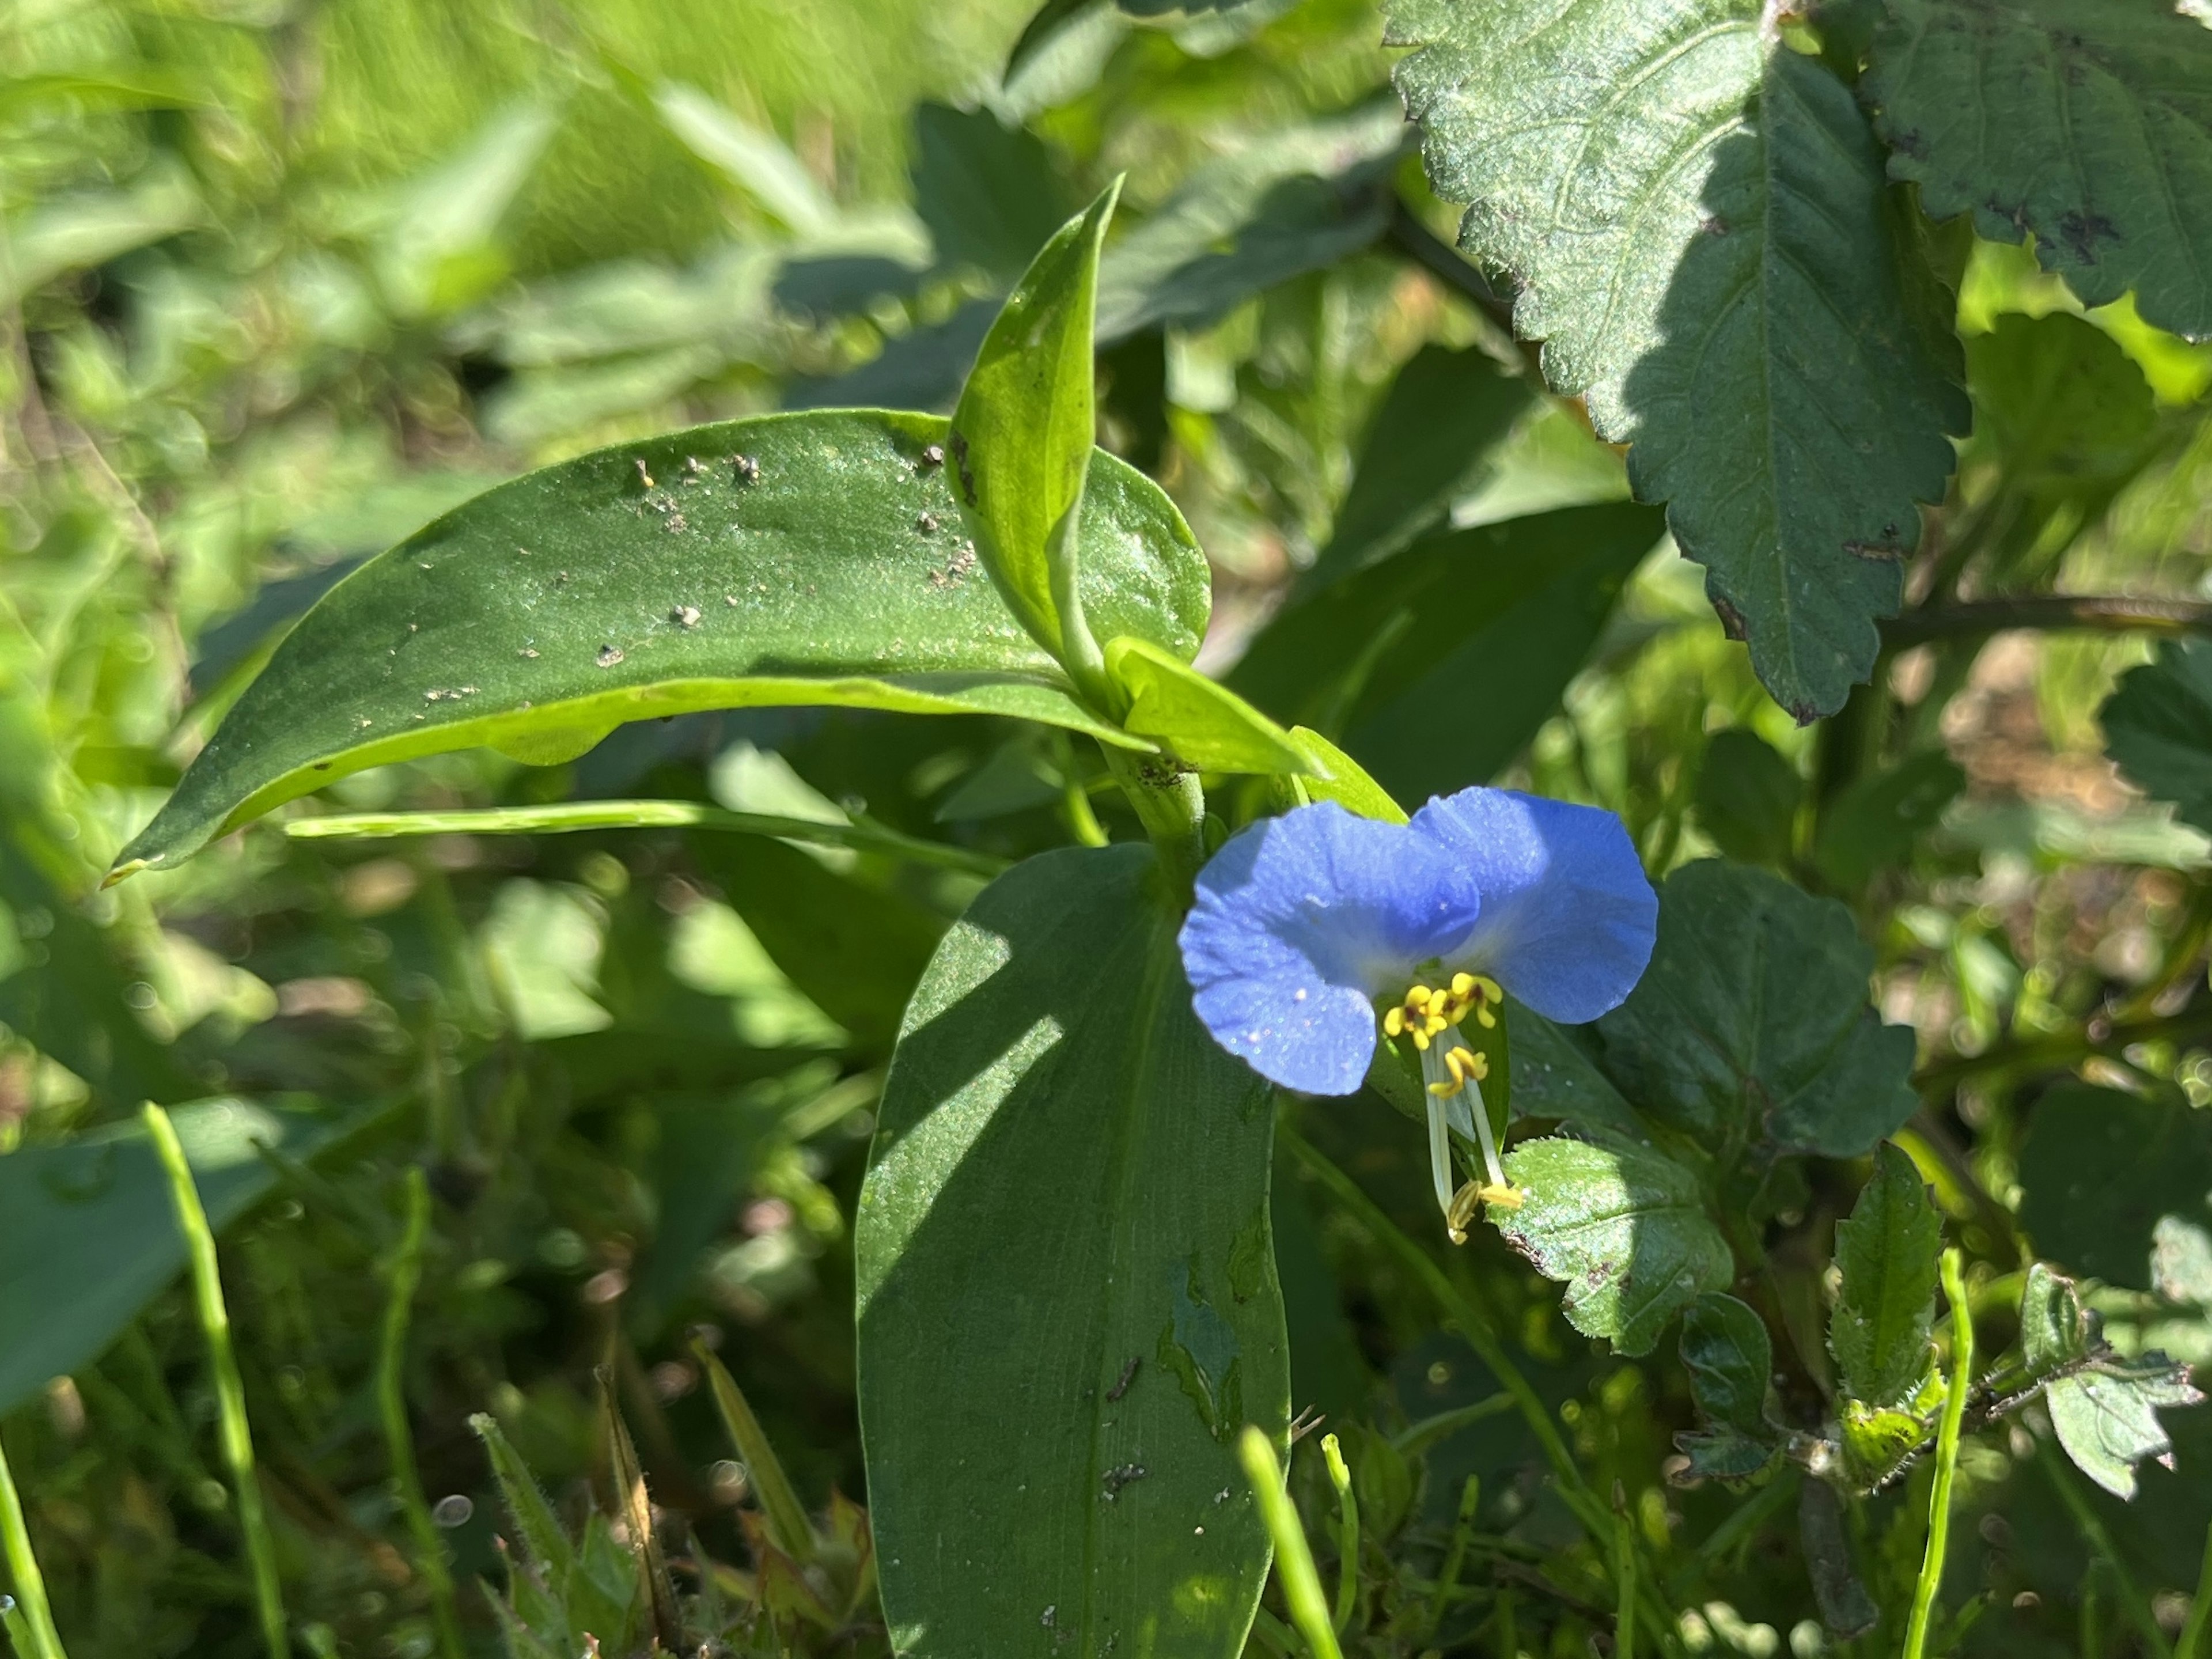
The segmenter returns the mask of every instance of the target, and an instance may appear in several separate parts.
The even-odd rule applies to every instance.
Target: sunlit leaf
[[[1877,1151],[1875,1170],[1849,1218],[1837,1225],[1835,1252],[1840,1280],[1828,1337],[1847,1394],[1856,1401],[1879,1408],[1912,1402],[1921,1393],[1933,1366],[1930,1336],[1942,1228],[1916,1165],[1904,1151],[1886,1141]]]

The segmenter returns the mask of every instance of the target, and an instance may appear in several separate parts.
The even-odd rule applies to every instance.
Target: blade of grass
[[[617,1510],[629,1534],[643,1598],[649,1611],[658,1645],[674,1654],[684,1647],[684,1632],[665,1556],[653,1526],[651,1501],[635,1446],[616,1400],[614,1378],[611,1368],[601,1367],[598,1373],[602,1420],[608,1443]]]
[[[429,1512],[415,1457],[404,1392],[406,1341],[413,1299],[418,1287],[430,1214],[430,1194],[422,1169],[416,1165],[408,1170],[403,1230],[392,1265],[377,1374],[377,1399],[387,1455],[404,1517],[416,1545],[418,1568],[428,1589],[439,1650],[445,1659],[465,1659],[466,1645],[458,1620],[453,1584],[439,1533]]]
[[[1332,1619],[1333,1628],[1340,1634],[1348,1627],[1357,1605],[1360,1549],[1360,1517],[1351,1474],[1343,1455],[1339,1437],[1333,1433],[1322,1437],[1322,1445],[1331,1482],[1337,1497],[1340,1513],[1340,1575]]]
[[[20,1659],[67,1659],[51,1613],[42,1572],[33,1551],[21,1501],[3,1449],[0,1446],[0,1541],[16,1599],[9,1603],[7,1631]]]
[[[693,1342],[693,1353],[708,1379],[714,1400],[760,1504],[770,1542],[802,1565],[815,1559],[817,1542],[804,1507],[747,1401],[725,1367],[704,1342]]]
[[[874,853],[989,877],[1003,872],[1006,861],[960,848],[908,836],[870,822],[839,823],[730,811],[702,804],[676,800],[617,800],[556,804],[544,806],[441,811],[341,814],[289,820],[283,828],[292,839],[374,839],[453,834],[551,834],[623,829],[684,828],[755,835]]]
[[[167,1114],[150,1102],[143,1107],[143,1118],[168,1178],[179,1227],[186,1244],[191,1282],[218,1401],[221,1446],[234,1486],[239,1521],[264,1646],[270,1659],[289,1659],[289,1647],[274,1550],[259,1489],[244,1395],[220,1278],[216,1244],[182,1146]]]
[[[1952,1370],[1936,1445],[1936,1470],[1930,1498],[1928,1535],[1908,1624],[1901,1659],[1923,1659],[1947,1553],[1952,1493],[1955,1480],[1965,1408],[1972,1382],[1974,1341],[1971,1310],[1963,1278],[1962,1260],[1957,1249],[1946,1249],[1941,1260],[1942,1285],[1952,1314]]]
[[[1247,1425],[1239,1442],[1239,1455],[1274,1548],[1274,1569],[1294,1624],[1314,1659],[1343,1659],[1316,1569],[1297,1516],[1285,1487],[1283,1472],[1267,1435],[1256,1426]]]

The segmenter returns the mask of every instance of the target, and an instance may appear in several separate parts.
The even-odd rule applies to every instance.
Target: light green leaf
[[[128,188],[67,195],[34,209],[7,226],[9,266],[0,272],[0,304],[10,304],[66,271],[94,266],[194,226],[204,217],[205,210],[189,176],[183,170],[156,167]]]
[[[1848,89],[1823,67],[1777,41],[1757,0],[1393,0],[1388,41],[1420,48],[1395,71],[1438,195],[1469,203],[1461,246],[1518,280],[1516,327],[1544,344],[1546,377],[1560,392],[1585,397],[1598,434],[1626,444],[1638,495],[1668,501],[1669,524],[1685,554],[1708,567],[1708,593],[1776,699],[1802,720],[1835,710],[1880,647],[1874,620],[1899,605],[1902,560],[1917,541],[1920,503],[1940,499],[1967,414],[1939,318],[1907,275],[1879,150]]]
[[[1939,0],[1889,0],[1887,21],[1875,37],[1863,89],[1875,108],[1893,177],[1917,183],[1926,211],[1940,219],[1971,210],[1979,236],[2014,244],[2033,234],[2039,259],[2092,306],[2134,292],[2144,319],[2193,339],[2212,334],[2212,30],[2170,5],[2112,0],[2012,0],[1978,6]]]
[[[1525,1143],[1505,1155],[1505,1170],[1524,1200],[1517,1210],[1491,1209],[1491,1218],[1503,1236],[1547,1277],[1566,1284],[1565,1310],[1576,1330],[1611,1340],[1619,1352],[1632,1357],[1649,1353],[1674,1316],[1704,1293],[1724,1289],[1735,1277],[1731,1251],[1705,1210],[1699,1183],[1692,1172],[1650,1148],[1608,1136],[1601,1141],[1548,1138]]]
[[[1911,756],[1881,771],[1862,775],[1826,810],[1814,848],[1814,860],[1823,876],[1840,889],[1861,889],[1876,874],[1903,861],[1926,832],[1933,829],[1965,786],[1966,774],[1948,755],[1938,749]]]
[[[1021,629],[960,539],[938,418],[868,411],[822,411],[702,428],[596,453],[513,481],[457,509],[343,580],[296,626],[224,720],[153,823],[125,850],[118,870],[180,860],[220,834],[347,773],[404,758],[488,744],[543,761],[581,752],[620,722],[703,708],[803,703],[1025,716],[1141,744],[1101,724],[1076,701],[1066,677]],[[1194,655],[1209,605],[1207,569],[1178,514],[1156,487],[1111,458],[1095,453],[1086,516],[1086,602],[1103,626]]]
[[[1782,1437],[1767,1419],[1766,1405],[1772,1369],[1771,1339],[1758,1313],[1735,1297],[1717,1293],[1700,1297],[1686,1312],[1679,1351],[1700,1417],[1698,1430],[1676,1435],[1676,1444],[1689,1456],[1693,1474],[1728,1480],[1745,1480],[1770,1466],[1778,1455]]]
[[[2031,1264],[2026,1278],[2020,1312],[2020,1331],[2023,1357],[2030,1371],[2040,1378],[2087,1359],[2099,1346],[2089,1314],[2082,1306],[2073,1281],[2039,1261]]]
[[[1717,1151],[1766,1142],[1766,1152],[1807,1152],[1845,1158],[1865,1152],[1907,1119],[1918,1103],[1909,1083],[1915,1047],[1911,1029],[1885,1025],[1868,1001],[1872,957],[1844,905],[1813,896],[1767,873],[1710,860],[1678,868],[1663,884],[1653,962],[1625,1004],[1597,1023],[1603,1069],[1638,1109]]]
[[[2110,334],[2084,319],[2063,312],[2033,319],[2014,313],[1999,315],[1991,331],[1968,338],[1965,352],[1978,421],[1963,461],[1994,463],[2003,469],[2003,483],[2047,510],[2072,502],[2085,514],[2094,514],[2154,454],[2160,425],[2149,382]]]
[[[2212,830],[2212,641],[2161,641],[2155,662],[2131,668],[2099,712],[2111,757],[2134,783],[2156,799],[2173,802],[2183,821]]]
[[[1749,729],[1732,727],[1716,733],[1707,745],[1698,781],[1696,798],[1698,824],[1729,859],[1748,864],[1787,866],[1793,849],[1795,821],[1805,794],[1803,781],[1788,760]]]
[[[1127,636],[1112,640],[1104,653],[1109,676],[1129,700],[1124,726],[1129,732],[1154,738],[1181,758],[1202,769],[1257,774],[1303,773],[1311,769],[1308,758],[1287,732],[1235,694],[1149,641]]]
[[[0,1348],[0,1415],[11,1411],[55,1377],[72,1373],[93,1361],[185,1267],[185,1255],[163,1170],[136,1121],[100,1129],[65,1145],[21,1149],[0,1159],[0,1327],[10,1334]],[[171,1110],[212,1226],[220,1231],[246,1213],[275,1184],[276,1170],[254,1150],[261,1144],[298,1161],[381,1114],[380,1105],[344,1118],[299,1098],[266,1103],[228,1098],[191,1103]]]
[[[1288,1364],[1268,1223],[1269,1091],[1198,1026],[1173,939],[1177,924],[1146,848],[1120,847],[1048,853],[999,878],[948,935],[909,1007],[881,1106],[879,1135],[856,1222],[860,1409],[884,1607],[897,1650],[921,1659],[1051,1650],[1232,1656],[1239,1652],[1267,1567],[1267,1539],[1237,1472],[1234,1436],[1248,1422],[1279,1435],[1289,1415]]]
[[[2135,1290],[2152,1290],[2151,1261],[2160,1218],[2171,1215],[2201,1226],[2212,1224],[2212,1111],[2082,1084],[2067,1082],[2048,1091],[2034,1104],[2019,1155],[2020,1220],[2040,1255],[2080,1273]]]
[[[1662,515],[1651,507],[1615,502],[1426,536],[1400,552],[1304,596],[1269,623],[1228,678],[1232,687],[1279,719],[1328,729],[1394,796],[1415,800],[1486,780],[1513,761],[1549,716],[1594,642],[1630,574],[1662,533]]]
[[[2028,1369],[2045,1382],[2045,1402],[2062,1446],[2079,1468],[2106,1490],[2124,1499],[2133,1498],[2137,1483],[2134,1466],[2147,1455],[2171,1464],[2172,1442],[2156,1417],[2157,1409],[2199,1404],[2203,1396],[2191,1385],[2188,1368],[2154,1351],[2132,1358],[2118,1354],[2102,1340],[2094,1315],[2084,1309],[2073,1282],[2038,1261],[2029,1268],[2021,1310],[2021,1346]]]
[[[802,237],[818,237],[832,230],[838,218],[837,205],[781,139],[751,125],[702,91],[681,81],[663,82],[652,93],[653,107],[671,132],[691,152],[791,232]]]
[[[1875,1170],[1850,1216],[1836,1227],[1835,1259],[1842,1279],[1829,1328],[1829,1346],[1838,1362],[1844,1390],[1854,1400],[1876,1408],[1903,1406],[1917,1399],[1933,1364],[1930,1338],[1942,1227],[1911,1158],[1892,1143],[1877,1148]]]
[[[1843,1401],[1838,1425],[1845,1474],[1858,1492],[1870,1492],[1888,1482],[1930,1438],[1929,1425],[1923,1414],[1892,1407],[1872,1407],[1854,1399]]]
[[[1296,778],[1295,787],[1306,801],[1333,800],[1358,816],[1395,823],[1407,823],[1409,815],[1362,767],[1326,738],[1306,726],[1293,726],[1287,734],[1291,744],[1306,761],[1303,774]]]
[[[994,322],[959,397],[948,442],[961,507],[984,565],[1021,623],[1094,697],[1104,695],[1098,651],[1078,592],[1078,537],[1095,426],[1094,327],[1099,250],[1119,192],[1118,182],[1047,241]]]

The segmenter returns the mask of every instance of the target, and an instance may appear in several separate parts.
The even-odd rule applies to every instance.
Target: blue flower
[[[1510,791],[1478,787],[1430,802],[1403,826],[1358,817],[1332,802],[1312,805],[1251,826],[1230,841],[1205,868],[1179,939],[1198,1017],[1218,1042],[1274,1083],[1308,1093],[1345,1096],[1358,1089],[1372,1060],[1378,1033],[1409,1038],[1420,1054],[1429,1094],[1432,1163],[1439,1199],[1456,1237],[1474,1199],[1517,1202],[1504,1180],[1479,1092],[1487,1062],[1464,1042],[1462,1022],[1494,1025],[1502,992],[1555,1021],[1584,1023],[1619,1005],[1641,976],[1654,945],[1658,902],[1625,829],[1614,814]],[[1489,1183],[1454,1191],[1447,1128],[1480,1144]]]

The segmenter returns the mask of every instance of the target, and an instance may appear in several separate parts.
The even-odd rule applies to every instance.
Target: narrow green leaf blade
[[[177,862],[227,830],[349,772],[403,758],[488,744],[540,763],[579,753],[620,722],[705,708],[800,703],[1020,715],[1133,743],[1085,711],[1063,672],[1033,642],[973,564],[943,461],[945,422],[927,416],[846,410],[779,416],[690,430],[592,453],[508,483],[458,508],[343,580],[303,618],[219,727],[158,817],[125,851],[118,869]],[[1195,653],[1210,601],[1207,568],[1179,514],[1154,484],[1095,451],[1085,529],[1086,602],[1097,623],[1186,658]]]
[[[1128,732],[1153,739],[1200,769],[1258,774],[1304,773],[1311,768],[1309,759],[1288,733],[1240,697],[1176,657],[1144,641],[1126,637],[1114,640],[1106,649],[1108,675],[1129,699],[1124,726]]]
[[[1703,1293],[1723,1290],[1735,1278],[1734,1261],[1725,1240],[1706,1214],[1698,1182],[1692,1171],[1649,1147],[1607,1136],[1589,1140],[1549,1138],[1524,1143],[1506,1155],[1504,1166],[1524,1197],[1521,1208],[1490,1212],[1501,1234],[1547,1277],[1567,1284],[1564,1309],[1574,1328],[1588,1335],[1607,1338],[1625,1357],[1649,1353],[1672,1318]]]
[[[2016,244],[2032,234],[2039,259],[2093,307],[2133,291],[2144,319],[2193,339],[2212,335],[2212,30],[2176,7],[2112,0],[2008,0],[2005,4],[1966,5],[1942,0],[1888,0],[1887,24],[1875,36],[1863,87],[1890,152],[1890,174],[1918,184],[1927,212],[1940,219],[1971,211],[1979,236]]]
[[[1544,343],[1545,374],[1556,390],[1584,397],[1600,436],[1628,444],[1638,495],[1668,502],[1670,526],[1685,554],[1707,566],[1709,595],[1774,696],[1802,720],[1833,711],[1869,669],[1880,644],[1873,619],[1894,611],[1902,595],[1900,562],[1917,540],[1919,503],[1940,499],[1968,413],[1943,325],[1908,275],[1878,147],[1848,88],[1817,63],[1774,40],[1758,0],[1394,1],[1387,40],[1420,49],[1400,64],[1395,78],[1423,133],[1430,177],[1440,196],[1469,203],[1461,246],[1518,279],[1516,327]]]
[[[1875,1173],[1863,1190],[1850,1218],[1837,1225],[1835,1251],[1841,1283],[1828,1337],[1846,1392],[1856,1401],[1875,1407],[1901,1407],[1917,1395],[1933,1364],[1930,1340],[1942,1225],[1911,1158],[1887,1141],[1877,1150]]]
[[[1144,848],[1048,853],[1000,878],[946,938],[909,1008],[881,1107],[879,1138],[856,1224],[861,1415],[884,1599],[896,1647],[922,1659],[1039,1650],[1232,1656],[1239,1652],[1267,1568],[1267,1539],[1237,1471],[1234,1436],[1248,1422],[1279,1435],[1289,1417],[1288,1364],[1268,1221],[1270,1116],[1267,1090],[1198,1026],[1173,940],[1176,924]]]
[[[985,567],[1029,635],[1064,664],[1095,651],[1079,603],[1068,616],[1077,550],[1067,529],[1081,520],[1085,478],[1095,434],[1094,329],[1100,248],[1119,193],[1118,183],[1055,234],[1036,256],[987,334],[953,415],[950,446],[962,509]],[[1096,660],[1070,665],[1079,676],[1097,667]]]

